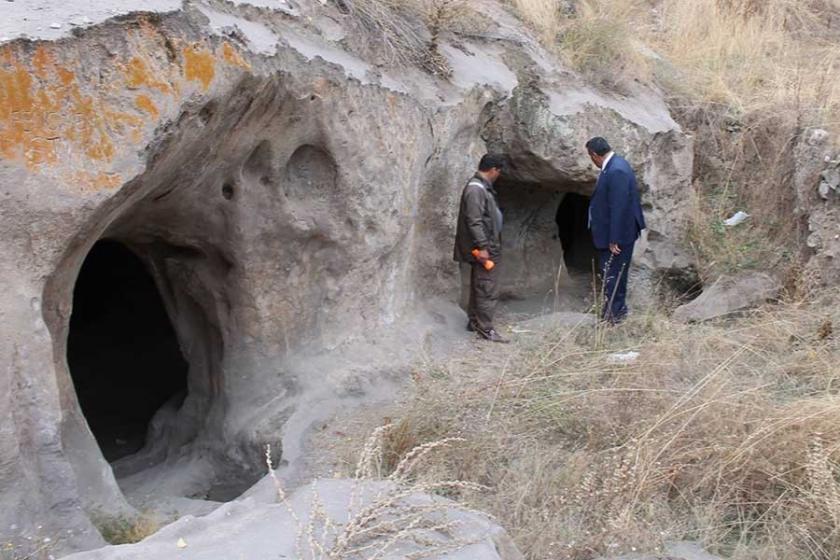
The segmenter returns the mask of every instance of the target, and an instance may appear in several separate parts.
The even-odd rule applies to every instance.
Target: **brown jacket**
[[[495,190],[492,185],[476,174],[468,183],[462,192],[454,249],[454,259],[459,262],[473,263],[475,260],[471,253],[474,248],[485,249],[489,252],[491,259],[498,260],[501,256],[501,232],[503,224],[502,215],[497,203]]]

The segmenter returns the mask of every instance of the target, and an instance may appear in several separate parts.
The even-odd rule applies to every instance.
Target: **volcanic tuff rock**
[[[488,147],[510,153],[513,166],[500,194],[507,212],[505,292],[513,296],[543,295],[551,289],[562,254],[556,236],[555,211],[565,192],[590,193],[597,176],[581,146],[590,135],[604,135],[637,166],[650,228],[648,250],[639,250],[639,265],[650,264],[658,243],[678,241],[685,221],[684,195],[690,187],[692,148],[656,92],[637,85],[628,97],[595,91],[557,63],[500,3],[475,2],[475,9],[490,19],[486,33],[443,33],[439,48],[452,77],[436,78],[415,67],[391,65],[382,42],[339,3],[312,1],[148,1],[142,13],[132,13],[132,2],[92,0],[82,9],[58,0],[4,3],[0,27],[0,254],[2,258],[0,308],[0,466],[0,542],[28,543],[34,529],[58,539],[57,552],[103,544],[93,524],[133,515],[122,490],[200,497],[225,480],[252,482],[259,478],[262,444],[282,440],[284,460],[294,467],[304,430],[341,403],[364,402],[400,382],[395,370],[423,346],[441,344],[464,329],[454,305],[458,283],[450,249],[459,193],[479,157]],[[74,286],[85,256],[101,238],[120,242],[138,256],[153,276],[188,366],[186,395],[165,405],[150,424],[146,448],[111,465],[103,457],[79,403],[66,356]],[[424,34],[421,20],[408,20]]]
[[[404,517],[420,520],[412,534],[405,520],[400,528],[405,534],[398,538],[395,533],[367,536],[361,531],[349,541],[348,550],[367,549],[367,554],[344,553],[341,559],[369,558],[372,551],[383,551],[382,559],[408,558],[419,552],[440,551],[423,558],[455,560],[522,560],[522,556],[507,534],[491,520],[475,512],[460,509],[448,500],[410,492],[397,499],[404,490],[388,483],[345,480],[319,480],[298,490],[283,504],[276,503],[276,493],[267,504],[250,497],[226,504],[204,517],[185,516],[139,544],[120,547],[105,547],[98,550],[71,555],[66,560],[168,560],[175,555],[182,560],[215,560],[221,558],[281,558],[316,557],[317,545],[330,549],[341,535],[353,535],[352,531],[345,533],[345,528],[360,516],[371,515],[375,526]],[[324,527],[328,521],[333,529]],[[439,527],[435,531],[424,527]]]

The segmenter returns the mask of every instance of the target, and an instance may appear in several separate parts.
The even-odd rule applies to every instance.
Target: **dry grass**
[[[489,493],[458,493],[472,506],[490,511],[509,530],[530,559],[584,559],[638,549],[656,550],[666,539],[692,538],[735,560],[837,559],[840,539],[840,348],[832,327],[840,321],[836,299],[771,307],[735,322],[687,327],[655,315],[638,317],[609,333],[604,349],[595,349],[595,329],[556,333],[517,347],[503,362],[476,355],[453,367],[450,375],[420,378],[415,399],[403,407],[401,441],[408,426],[419,443],[456,435],[466,440],[428,458],[423,469],[429,476],[470,481],[490,488]],[[630,349],[641,352],[639,360],[629,364],[615,364],[609,354]]]
[[[557,43],[560,53],[571,66],[596,82],[617,85],[623,80],[633,79],[647,81],[651,79],[652,66],[647,57],[643,55],[639,42],[644,40],[638,30],[646,25],[645,17],[649,9],[646,2],[635,0],[623,0],[619,2],[608,2],[601,0],[584,0],[578,2],[573,16],[561,19]]]
[[[526,23],[530,25],[533,29],[537,30],[543,42],[549,45],[554,44],[560,31],[562,11],[560,4],[557,0],[511,0],[512,5]]]
[[[622,71],[636,78],[647,79],[650,64],[658,64],[658,79],[672,92],[697,102],[722,104],[741,114],[764,110],[775,110],[781,105],[794,110],[794,116],[824,126],[837,124],[836,110],[840,105],[840,88],[835,87],[840,60],[839,28],[840,4],[835,0],[577,0],[566,3],[542,0],[510,0],[524,21],[533,27],[549,46],[556,46],[578,70],[595,69],[598,73]],[[645,47],[652,49],[659,57],[651,56]]]
[[[378,44],[385,56],[388,63],[394,66],[417,66],[431,73],[445,77],[451,73],[448,63],[438,50],[440,37],[443,32],[469,27],[470,19],[474,27],[478,26],[478,18],[466,0],[341,0],[340,5],[366,29],[372,41]]]
[[[161,527],[161,523],[150,515],[145,514],[133,517],[108,517],[94,516],[95,524],[106,542],[113,545],[127,544],[136,543],[155,533]]]
[[[787,222],[779,220],[784,214],[771,214],[773,222],[767,221],[761,207],[746,203],[733,185],[718,186],[714,189],[707,188],[698,182],[694,187],[699,190],[706,189],[693,209],[687,234],[689,246],[693,249],[701,278],[707,284],[712,283],[721,274],[733,274],[746,269],[773,270],[783,274],[792,273],[796,265],[795,245],[798,240],[794,219]],[[751,215],[746,222],[734,227],[726,227],[723,221],[742,209],[748,209]],[[772,232],[774,227],[785,230]]]
[[[834,87],[840,62],[840,46],[837,42],[837,30],[832,27],[832,19],[839,15],[840,6],[835,0],[770,0],[759,2],[752,0],[664,0],[658,8],[654,27],[645,39],[661,52],[676,70],[669,85],[678,92],[697,100],[722,103],[742,115],[754,112],[787,110],[792,118],[823,126],[836,125],[836,110],[840,105],[840,92]]]
[[[555,48],[571,65],[593,77],[609,76],[649,80],[655,68],[657,80],[670,92],[694,103],[723,105],[739,116],[761,111],[777,113],[782,109],[801,125],[835,126],[840,105],[840,88],[835,87],[840,66],[840,28],[840,1],[830,0],[506,0],[548,47]],[[340,0],[339,5],[358,19],[384,47],[392,63],[428,65],[435,52],[439,34],[447,29],[474,32],[483,20],[465,0]]]
[[[803,226],[794,209],[797,203],[793,178],[799,165],[795,148],[801,129],[787,114],[752,114],[736,120],[724,109],[712,107],[693,107],[682,113],[682,121],[695,130],[695,204],[688,239],[696,254],[696,259],[706,280],[713,279],[719,274],[746,268],[770,269],[781,272],[795,265],[799,247],[803,244]],[[741,210],[750,214],[750,219],[735,228],[725,228],[722,221]]]

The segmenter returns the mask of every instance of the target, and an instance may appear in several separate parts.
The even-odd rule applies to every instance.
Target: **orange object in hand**
[[[489,259],[481,260],[479,255],[481,250],[477,249],[473,249],[472,254],[478,261],[484,265],[484,268],[488,271],[492,270],[495,266],[495,263]]]

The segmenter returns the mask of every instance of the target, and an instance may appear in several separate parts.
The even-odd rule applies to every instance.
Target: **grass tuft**
[[[141,515],[134,517],[112,517],[95,519],[95,524],[100,532],[104,540],[110,544],[115,545],[136,543],[155,533],[160,528],[160,524],[155,519],[148,515]]]

